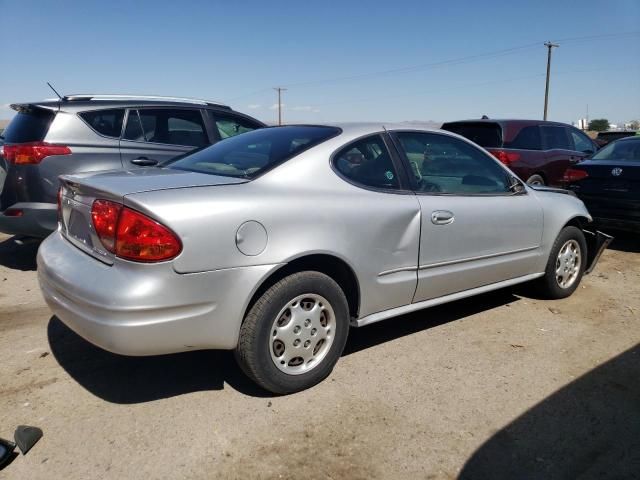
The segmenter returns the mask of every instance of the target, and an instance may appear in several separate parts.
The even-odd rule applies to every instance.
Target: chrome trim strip
[[[354,321],[352,321],[352,325],[359,327],[415,311],[468,297],[532,280],[543,276],[545,272],[540,272],[519,277],[451,294],[423,301],[402,306],[368,315]]]
[[[487,259],[531,251],[536,250],[540,247],[536,246],[511,251],[484,255],[475,257],[472,257],[447,261],[434,263],[426,265],[422,265],[417,269],[422,270],[444,266],[474,261]]]
[[[396,273],[408,271],[409,272],[418,270],[418,266],[410,266],[406,267],[400,267],[388,270],[383,271],[378,274],[378,278],[379,277]]]

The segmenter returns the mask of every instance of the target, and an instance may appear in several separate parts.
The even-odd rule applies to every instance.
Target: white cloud
[[[309,106],[296,106],[291,109],[294,111],[311,111],[313,107]]]
[[[275,110],[278,109],[278,105],[277,103],[272,105],[268,108],[271,110]],[[281,106],[282,109],[285,109],[286,105],[287,104],[282,103]]]
[[[259,104],[250,104],[246,107],[249,109],[257,109],[261,108],[261,105]]]

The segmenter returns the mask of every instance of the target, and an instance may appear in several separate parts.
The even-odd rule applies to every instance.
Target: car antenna
[[[59,98],[62,102],[64,100],[63,98],[55,89],[49,82],[46,82],[46,83],[49,87]]]

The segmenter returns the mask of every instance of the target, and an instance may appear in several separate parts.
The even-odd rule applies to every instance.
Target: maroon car
[[[598,149],[597,144],[581,131],[569,125],[556,122],[533,120],[504,120],[483,119],[450,122],[443,124],[441,128],[461,135],[485,148],[529,184],[538,184],[556,186],[564,186],[563,176],[565,171],[570,165],[578,162]]]

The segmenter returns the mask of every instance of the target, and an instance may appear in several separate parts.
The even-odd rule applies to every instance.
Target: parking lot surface
[[[257,389],[237,368],[230,352],[205,351],[159,357],[129,358],[110,354],[85,342],[51,315],[38,290],[35,268],[36,244],[16,245],[10,237],[0,235],[0,437],[10,438],[19,423],[42,427],[45,437],[25,456],[17,456],[0,474],[5,479],[138,478],[297,478],[316,479],[427,478],[634,478],[640,470],[640,240],[631,236],[620,236],[571,298],[554,302],[535,299],[524,288],[508,289],[415,313],[351,332],[346,352],[327,381],[307,391],[279,398]]]

